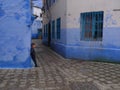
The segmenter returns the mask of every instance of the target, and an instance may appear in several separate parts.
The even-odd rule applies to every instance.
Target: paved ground
[[[67,60],[63,58],[57,54],[47,47],[43,46],[40,41],[36,40],[38,41],[33,41],[37,43],[36,54],[37,52],[37,62],[39,66],[40,67],[30,69],[26,69],[16,70],[18,69],[9,70],[1,69],[0,72],[0,90],[120,90],[120,64],[115,64],[96,62],[90,62],[78,60]]]

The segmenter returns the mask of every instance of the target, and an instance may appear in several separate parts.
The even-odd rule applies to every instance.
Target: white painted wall
[[[80,27],[79,22],[80,13],[84,12],[99,11],[104,11],[105,16],[104,20],[105,20],[107,21],[104,21],[104,27],[114,27],[112,26],[116,27],[120,26],[120,22],[119,24],[120,19],[119,14],[120,16],[120,0],[86,0],[88,1],[84,0],[67,0],[67,27],[70,28],[77,28],[75,27],[79,28]],[[119,11],[112,11],[115,9],[119,9]],[[108,17],[108,13],[110,16],[110,14],[113,15]],[[107,20],[106,19],[106,18],[110,18]],[[116,25],[113,23],[117,23]]]
[[[67,24],[67,28],[70,29],[78,28],[80,30],[80,13],[87,12],[100,11],[104,11],[104,21],[103,36],[103,40],[102,42],[96,41],[92,42],[94,41],[82,41],[81,42],[80,37],[79,35],[79,39],[77,43],[82,44],[85,46],[87,45],[89,48],[89,46],[93,46],[94,47],[97,43],[97,46],[115,47],[120,47],[120,36],[119,38],[120,28],[120,0],[86,0],[88,1],[84,0],[67,0],[67,17],[66,15],[67,22],[66,20]],[[77,35],[70,34],[72,38],[76,38]],[[80,31],[77,33],[79,33],[80,36]],[[69,36],[70,35],[66,36],[69,37]],[[69,39],[71,39],[70,37]]]
[[[42,21],[42,17],[41,19],[40,14],[42,14],[42,10],[41,9],[37,7],[33,7],[33,14],[39,16],[39,17]]]
[[[55,20],[55,37],[56,37],[56,21],[58,18],[61,18],[61,33],[60,31],[61,35],[60,33],[61,37],[62,38],[58,39],[55,38],[54,41],[52,38],[52,42],[56,42],[59,43],[57,42],[61,43],[65,43],[66,41],[66,34],[65,36],[66,30],[65,31],[66,27],[66,0],[56,0],[56,2],[50,7],[49,11],[45,12],[43,15],[43,25],[45,25],[49,23],[49,21],[51,21]],[[43,29],[43,34],[44,32],[44,27]],[[47,41],[47,38],[46,39]]]
[[[50,10],[43,14],[43,25],[48,23],[50,19],[49,18],[50,16],[51,20],[55,20],[60,17],[61,17],[61,23],[62,21],[61,25],[62,23],[61,27],[64,28],[66,28],[66,0],[56,0],[56,1],[50,8]]]
[[[56,0],[56,2],[55,4],[51,6],[50,11],[44,14],[43,19],[43,25],[48,23],[49,21],[48,17],[51,18],[51,22],[53,20],[55,20],[60,17],[61,17],[61,21],[62,23],[61,28],[64,29],[78,29],[80,30],[80,17],[80,13],[87,12],[100,11],[104,11],[104,23],[103,38],[103,42],[100,42],[100,44],[101,46],[104,42],[104,44],[112,44],[112,42],[110,43],[110,38],[116,42],[118,43],[116,45],[120,44],[118,40],[119,37],[118,36],[115,32],[112,32],[114,30],[111,30],[111,32],[108,31],[105,31],[105,28],[111,28],[120,27],[120,4],[119,6],[120,0],[86,0],[88,1],[84,0]],[[67,37],[66,39],[72,40],[69,38],[73,37],[71,38],[75,38],[77,39],[77,43],[81,44],[82,43],[84,42],[82,41],[80,41],[80,32],[79,30],[78,34],[74,35],[71,32],[70,36],[68,33],[71,31],[67,31]],[[114,33],[113,36],[111,37],[109,36],[108,32],[111,33]],[[90,43],[94,45],[96,42],[97,41],[93,42],[95,43],[91,42]],[[119,31],[117,30],[116,32],[120,32],[120,29]],[[62,35],[62,37],[63,37],[65,38],[66,37]],[[114,11],[114,10],[118,10],[119,11]],[[111,38],[113,37],[116,36],[115,38]],[[84,44],[86,42],[85,40]],[[71,43],[73,43],[72,41]],[[47,14],[48,13],[50,14]]]

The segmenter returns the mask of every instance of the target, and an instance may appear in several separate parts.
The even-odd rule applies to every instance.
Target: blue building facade
[[[77,1],[72,0],[69,3],[69,0],[64,1],[60,0],[56,0],[56,2],[54,3],[50,3],[46,0],[44,7],[45,10],[43,22],[43,34],[44,38],[43,39],[43,43],[50,46],[54,50],[58,53],[67,58],[72,58],[86,60],[94,60],[105,61],[116,62],[120,62],[120,42],[119,37],[120,29],[120,25],[119,21],[120,21],[119,15],[120,15],[119,9],[120,7],[118,4],[120,1],[116,0],[117,1],[112,0],[109,2],[103,0],[95,1],[96,0],[90,1],[87,5],[85,0],[75,0]]]
[[[38,20],[35,19],[32,25],[32,38],[34,39],[38,39],[39,37],[39,32],[38,31],[40,30],[41,26],[41,22],[42,21]]]
[[[0,68],[28,68],[32,67],[31,62],[30,52],[31,34],[31,28],[30,26],[32,22],[31,21],[31,9],[30,0],[0,0]]]

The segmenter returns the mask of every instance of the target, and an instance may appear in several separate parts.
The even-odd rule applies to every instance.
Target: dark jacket
[[[35,58],[35,52],[34,48],[31,48],[31,56],[34,61]]]

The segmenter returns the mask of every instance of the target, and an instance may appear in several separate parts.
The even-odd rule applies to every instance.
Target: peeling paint
[[[105,21],[104,19],[105,23],[105,27],[107,27],[114,26],[118,24],[117,21],[116,17],[115,19],[114,17],[115,13],[114,15],[113,11],[107,11],[105,17]]]

